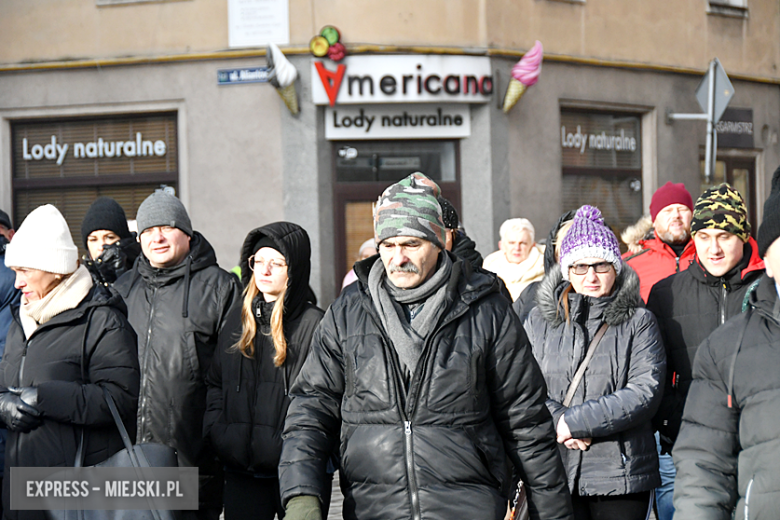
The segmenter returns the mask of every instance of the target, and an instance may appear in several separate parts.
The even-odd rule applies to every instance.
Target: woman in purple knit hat
[[[536,358],[543,372],[548,388],[548,406],[553,418],[573,500],[576,519],[645,520],[652,508],[652,490],[659,485],[658,462],[651,420],[659,404],[665,369],[665,355],[655,317],[642,306],[638,278],[634,271],[622,261],[617,239],[596,207],[584,206],[577,211],[572,226],[560,245],[559,267],[548,272],[538,288],[537,305],[528,316],[525,326]],[[581,380],[574,377],[583,365]]]

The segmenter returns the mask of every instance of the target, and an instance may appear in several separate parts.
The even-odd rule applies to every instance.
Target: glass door
[[[442,140],[394,141],[333,142],[334,195],[335,253],[335,286],[339,292],[343,278],[352,267],[359,253],[358,248],[364,241],[373,237],[373,205],[388,186],[415,172],[422,172],[437,182],[442,190],[442,194],[460,211],[459,160],[458,140]]]

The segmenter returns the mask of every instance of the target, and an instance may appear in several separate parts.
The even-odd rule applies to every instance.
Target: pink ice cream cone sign
[[[512,69],[510,82],[504,99],[503,110],[506,113],[516,104],[525,92],[527,88],[537,83],[541,72],[543,57],[543,48],[541,42],[537,40],[533,46]]]
[[[520,82],[527,87],[529,87],[537,83],[541,72],[543,53],[543,47],[541,42],[537,40],[533,46],[512,69],[512,77]]]

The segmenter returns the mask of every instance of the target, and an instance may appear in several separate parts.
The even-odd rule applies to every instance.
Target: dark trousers
[[[650,491],[629,494],[612,496],[585,496],[573,495],[572,500],[575,520],[647,520],[650,504]]]
[[[274,520],[276,514],[280,520],[284,518],[285,512],[281,502],[279,487],[279,482],[277,478],[256,478],[250,475],[231,472],[225,472],[224,503],[225,520]],[[326,519],[330,501],[330,491],[332,483],[330,480],[327,487],[325,502],[322,506],[322,516]]]

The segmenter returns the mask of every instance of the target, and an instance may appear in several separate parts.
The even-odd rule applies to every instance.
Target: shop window
[[[438,183],[444,197],[460,210],[459,163],[458,140],[396,140],[382,141],[333,142],[332,147],[334,166],[334,199],[335,279],[339,291],[342,278],[352,267],[361,244],[373,236],[373,207],[379,195],[390,185],[415,172],[422,172]]]
[[[592,112],[564,108],[561,113],[562,184],[562,206],[564,210],[575,210],[586,203],[600,208],[606,222],[618,233],[626,227],[635,223],[643,214],[642,193],[641,117],[633,114]]]
[[[178,155],[176,113],[82,119],[19,121],[12,123],[13,156],[12,161],[13,176],[12,181],[14,222],[17,227],[31,211],[40,205],[49,203],[55,205],[67,220],[75,243],[82,249],[80,226],[88,208],[97,197],[103,195],[117,199],[129,219],[134,219],[138,207],[144,199],[162,185],[178,189]]]

